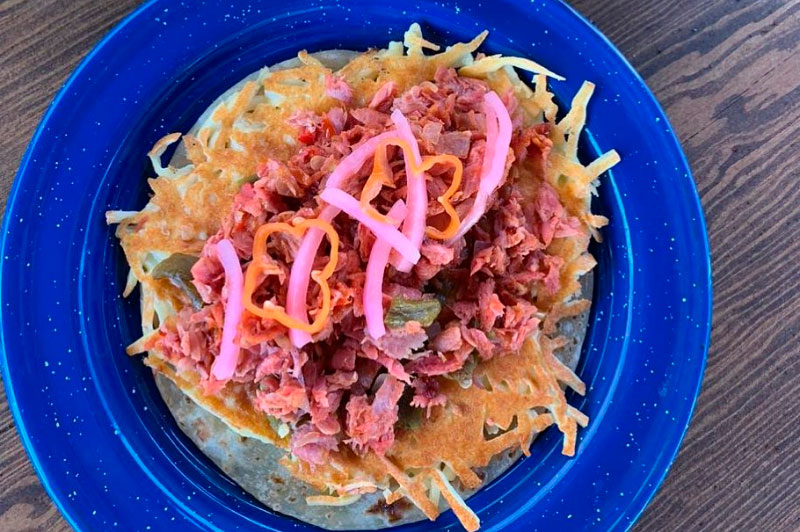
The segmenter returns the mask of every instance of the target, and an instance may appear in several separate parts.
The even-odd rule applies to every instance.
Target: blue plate
[[[484,51],[529,56],[568,78],[551,86],[561,101],[569,101],[585,78],[597,84],[583,141],[585,156],[616,147],[624,160],[603,181],[595,208],[612,220],[594,251],[599,260],[592,323],[579,371],[590,387],[587,397],[570,399],[593,419],[588,429],[580,431],[577,457],[568,460],[559,454],[559,435],[550,429],[533,447],[533,454],[469,500],[487,530],[627,529],[660,485],[679,447],[698,394],[709,340],[711,299],[709,251],[702,213],[685,158],[661,108],[633,69],[602,35],[568,7],[556,1],[464,3],[443,2],[417,5],[399,1],[366,6],[352,1],[225,2],[200,5],[156,0],[146,3],[114,29],[83,61],[51,105],[25,154],[5,212],[0,285],[4,381],[19,433],[43,484],[70,524],[77,530],[258,529],[313,529],[265,509],[219,472],[179,431],[140,360],[126,357],[122,348],[138,335],[138,304],[119,297],[124,281],[124,258],[102,215],[107,208],[138,209],[146,202],[147,150],[166,132],[186,131],[218,93],[254,70],[295,55],[299,49],[365,48],[399,38],[411,22],[419,20],[428,39],[445,44],[466,40],[485,28],[491,30]],[[437,528],[460,529],[450,511],[437,521]],[[402,528],[409,531],[429,528],[423,523]]]

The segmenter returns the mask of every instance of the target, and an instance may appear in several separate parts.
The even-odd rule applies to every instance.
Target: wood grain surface
[[[668,113],[692,166],[709,225],[714,269],[714,328],[705,381],[695,416],[677,460],[656,497],[637,524],[635,530],[800,530],[800,335],[800,40],[800,0],[780,1],[701,0],[665,2],[658,0],[575,0],[572,5],[587,16],[622,50],[648,83]],[[2,207],[26,145],[51,98],[81,58],[122,17],[136,5],[136,0],[0,0],[0,203]],[[0,392],[0,531],[69,530],[41,487],[16,434],[4,395]]]

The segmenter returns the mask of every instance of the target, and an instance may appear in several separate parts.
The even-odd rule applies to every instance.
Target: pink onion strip
[[[479,188],[472,206],[463,220],[456,235],[447,242],[452,243],[465,234],[471,227],[475,225],[484,214],[490,196],[499,185],[503,178],[506,160],[510,146],[512,131],[512,123],[507,109],[495,92],[491,91],[484,96],[484,108],[486,115],[486,149],[481,168]]]
[[[373,137],[361,144],[339,162],[334,170],[329,176],[324,186],[327,188],[341,188],[347,179],[357,173],[370,158],[374,156],[377,147],[384,139],[395,138],[399,135],[396,131],[388,131]]]
[[[216,245],[216,253],[225,273],[225,285],[227,293],[227,299],[225,307],[223,329],[219,354],[214,361],[211,368],[211,373],[215,379],[222,381],[229,380],[233,375],[239,358],[239,347],[236,338],[243,311],[242,295],[243,287],[243,276],[240,262],[232,244],[229,239],[222,239]]]
[[[409,154],[404,152],[404,156],[407,179],[407,197],[406,197],[408,213],[403,223],[402,232],[415,247],[419,249],[424,238],[427,221],[428,198],[425,179],[423,174],[410,171],[412,166],[419,167],[422,163],[419,147],[407,119],[399,110],[394,110],[391,116],[396,129],[396,134],[412,148],[413,165],[409,158]],[[394,260],[393,264],[399,272],[410,272],[414,263],[402,259]]]
[[[334,188],[326,188],[320,195],[320,199],[341,210],[371,230],[379,240],[383,240],[400,254],[405,259],[416,265],[420,257],[420,252],[418,247],[411,243],[409,239],[398,230],[390,225],[372,218],[362,209],[358,200],[340,189]]]
[[[371,249],[366,269],[366,277],[363,292],[363,306],[367,332],[374,340],[382,337],[386,331],[384,322],[383,299],[383,279],[391,248],[385,240],[376,239]],[[396,228],[407,215],[407,208],[402,200],[398,200],[388,212],[388,216]]]
[[[289,316],[308,323],[308,317],[306,300],[312,267],[319,247],[325,234],[321,229],[311,228],[304,235],[291,268],[287,292],[286,311]],[[301,348],[312,340],[311,335],[307,332],[296,329],[289,329],[290,340],[295,347]],[[318,218],[329,223],[340,213],[340,209],[327,204],[321,211]]]

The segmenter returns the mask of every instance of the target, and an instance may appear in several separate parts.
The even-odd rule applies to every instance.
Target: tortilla
[[[478,365],[475,376],[486,384],[463,389],[452,379],[444,384],[453,403],[422,422],[426,429],[413,432],[402,429],[388,459],[369,455],[362,459],[343,449],[338,457],[314,470],[289,454],[286,434],[250,405],[240,385],[231,382],[218,394],[204,395],[198,379],[186,375],[151,350],[144,362],[155,371],[157,387],[181,429],[224,473],[270,509],[328,529],[377,529],[433,517],[451,506],[464,523],[470,512],[463,500],[507,470],[528,447],[536,434],[555,422],[564,434],[564,454],[574,453],[577,425],[585,426],[589,419],[564,401],[563,391],[568,385],[582,394],[585,386],[574,374],[587,328],[594,261],[585,251],[588,235],[575,242],[564,238],[554,252],[566,258],[559,292],[545,297],[551,319],[544,318],[541,335],[527,339],[516,364],[502,356]],[[108,223],[121,223],[117,231],[131,267],[125,296],[141,281],[143,337],[129,347],[128,353],[144,352],[163,322],[187,304],[174,287],[150,275],[154,266],[173,253],[197,254],[204,240],[215,232],[212,211],[227,211],[226,198],[239,181],[253,174],[252,158],[265,156],[252,143],[244,148],[251,161],[238,158],[234,127],[241,119],[259,121],[247,111],[261,77],[295,67],[316,77],[324,67],[347,75],[362,106],[383,79],[397,83],[401,91],[431,77],[437,66],[468,66],[492,77],[490,87],[499,94],[513,89],[525,111],[551,122],[561,150],[553,155],[546,180],[557,189],[566,209],[579,217],[593,235],[605,220],[588,212],[589,200],[596,178],[619,159],[613,150],[586,167],[577,161],[577,138],[585,120],[585,110],[593,85],[585,83],[566,116],[556,124],[554,103],[545,83],[545,71],[531,61],[524,64],[538,75],[535,92],[523,84],[511,68],[495,57],[473,60],[472,54],[485,37],[485,32],[469,43],[455,45],[435,56],[423,56],[422,47],[432,47],[413,26],[406,34],[407,57],[396,48],[365,54],[336,50],[303,55],[249,75],[217,98],[187,133],[166,168],[161,166],[160,154],[181,136],[175,133],[160,140],[149,154],[159,179],[151,180],[155,198],[141,212],[109,211]],[[286,91],[291,104],[273,113],[271,122],[246,125],[263,127],[277,158],[286,157],[296,142],[286,134],[285,109],[325,108],[317,85],[298,90],[294,72],[287,78],[269,81],[293,86]],[[220,174],[198,172],[192,164],[207,157],[217,132],[225,130],[227,170]],[[432,434],[464,434],[445,448]],[[305,497],[323,494],[326,505],[309,505]],[[138,227],[146,221],[155,230],[141,237]],[[495,434],[471,439],[467,434],[478,434],[488,426]],[[367,482],[372,489],[348,491]],[[267,88],[258,97],[271,97]],[[560,338],[555,341],[545,336],[552,333]],[[397,501],[387,505],[385,496]]]

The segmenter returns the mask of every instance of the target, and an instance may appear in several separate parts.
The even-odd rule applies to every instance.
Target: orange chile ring
[[[449,164],[455,169],[452,181],[448,189],[436,199],[443,207],[451,220],[443,232],[431,226],[426,226],[426,233],[429,237],[442,240],[449,239],[455,235],[460,225],[460,220],[455,209],[449,200],[453,196],[460,186],[463,173],[463,165],[457,156],[444,154],[435,156],[425,156],[420,166],[414,164],[411,147],[403,140],[399,138],[390,138],[381,142],[376,149],[372,172],[364,185],[360,199],[360,207],[372,218],[385,223],[390,223],[389,219],[369,204],[379,193],[382,185],[392,185],[391,176],[387,174],[388,162],[386,156],[386,146],[393,145],[399,147],[408,155],[407,159],[411,162],[410,169],[415,173],[421,173],[430,169],[436,164]]]
[[[287,223],[265,223],[255,233],[253,249],[253,259],[247,269],[245,276],[243,295],[243,304],[247,311],[261,318],[274,320],[288,328],[301,330],[311,334],[319,333],[323,328],[330,312],[331,300],[330,288],[327,281],[333,273],[338,261],[339,236],[331,224],[323,220],[317,219],[307,219],[293,226]],[[298,320],[288,315],[283,307],[266,302],[260,307],[253,303],[252,294],[257,288],[256,282],[258,276],[263,270],[265,266],[261,258],[266,256],[266,241],[273,232],[284,231],[299,237],[310,227],[315,227],[325,232],[330,242],[331,252],[329,261],[322,271],[312,271],[311,278],[319,285],[322,295],[322,304],[314,321],[310,324]]]

